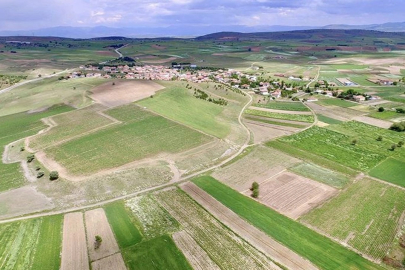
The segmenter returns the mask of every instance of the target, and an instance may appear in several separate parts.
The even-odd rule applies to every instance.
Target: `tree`
[[[259,194],[259,184],[257,182],[253,182],[251,188],[252,193],[251,196],[255,198],[258,198]]]
[[[37,178],[40,178],[44,176],[44,172],[40,171],[38,171],[37,176]]]
[[[27,156],[27,162],[29,163],[33,161],[35,157],[32,153],[31,155]]]
[[[384,107],[379,107],[378,110],[378,112],[384,112],[385,111]]]
[[[382,136],[378,136],[377,141],[383,141],[383,137]]]
[[[51,171],[50,174],[49,179],[51,180],[55,180],[59,178],[59,175],[57,171]]]
[[[258,198],[259,196],[259,191],[260,190],[257,189],[253,190],[252,195],[253,198]]]
[[[94,248],[97,249],[101,246],[102,240],[101,236],[97,235],[95,237]]]

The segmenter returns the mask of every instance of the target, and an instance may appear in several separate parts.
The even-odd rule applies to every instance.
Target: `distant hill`
[[[356,37],[385,38],[405,38],[405,32],[386,32],[370,30],[348,30],[326,29],[317,29],[313,30],[288,31],[280,32],[263,32],[251,33],[229,32],[220,32],[206,35],[195,38],[198,40],[227,40],[250,39],[269,39],[278,40],[289,39],[287,40],[295,39],[299,40],[332,39],[350,39]]]
[[[80,27],[62,26],[39,29],[35,30],[13,31],[0,31],[0,36],[49,36],[71,38],[79,38],[83,39],[110,36],[118,36],[131,38],[172,37],[191,37],[202,36],[211,33],[217,32],[219,27],[215,25],[207,26],[202,26],[194,25],[185,27],[185,26],[172,25],[165,27],[129,27],[115,28],[103,26],[91,27]],[[221,31],[230,32],[252,33],[265,32],[280,32],[295,31],[315,29],[332,29],[351,30],[355,29],[360,30],[372,30],[386,32],[405,32],[405,22],[399,22],[397,23],[390,23],[367,25],[338,25],[316,26],[295,26],[273,25],[269,26],[263,25],[253,26],[231,25],[221,26]]]

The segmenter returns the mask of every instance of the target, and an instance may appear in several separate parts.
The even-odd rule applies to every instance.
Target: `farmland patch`
[[[92,270],[112,270],[110,269],[119,270],[127,270],[123,259],[121,253],[117,253],[115,254],[93,262],[91,263]]]
[[[403,174],[405,167],[405,162],[393,158],[389,158],[384,161],[372,169],[369,173],[372,176],[400,186],[405,187],[405,179]]]
[[[345,186],[350,180],[347,176],[341,173],[327,169],[317,165],[309,163],[302,163],[290,168],[289,170],[300,175],[337,188],[341,188]]]

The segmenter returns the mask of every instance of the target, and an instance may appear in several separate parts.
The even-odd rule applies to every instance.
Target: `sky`
[[[216,0],[212,1],[204,0],[154,0],[150,1],[142,0],[37,0],[33,1],[21,0],[0,0],[0,31],[29,30],[60,26],[72,26],[93,27],[97,26],[120,27],[166,27],[170,26],[183,27],[217,27],[218,31],[229,26],[241,26],[248,27],[278,25],[295,26],[322,26],[332,24],[351,24],[355,25],[405,21],[405,0],[291,0],[287,1],[275,0]]]

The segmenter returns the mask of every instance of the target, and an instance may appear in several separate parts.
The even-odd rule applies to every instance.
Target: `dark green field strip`
[[[307,126],[303,125],[286,122],[273,121],[269,119],[259,118],[261,117],[255,117],[247,115],[246,114],[245,119],[255,121],[264,123],[269,124],[281,126],[284,126],[298,128],[304,128]]]
[[[167,235],[161,236],[151,240],[142,242],[134,246],[127,248],[122,251],[122,254],[127,266],[129,270],[136,269],[154,269],[158,270],[165,269],[169,270],[174,269],[183,270],[192,270],[192,268],[189,264],[184,256],[173,241],[171,237]]]
[[[272,109],[280,110],[293,111],[310,111],[303,103],[299,102],[283,102],[271,101],[266,104],[262,104],[258,103],[257,104],[253,104],[253,106],[258,107]]]
[[[375,167],[371,170],[370,169],[369,175],[380,179],[400,186],[405,187],[405,174],[404,176],[405,168],[405,162],[392,158],[388,158],[388,159],[384,161]]]
[[[338,124],[342,122],[342,121],[337,120],[332,118],[330,118],[321,114],[318,114],[317,116],[319,121],[329,124]]]
[[[21,187],[26,181],[21,171],[20,163],[6,164],[4,164],[0,162],[0,192],[15,188]]]
[[[62,241],[62,225],[63,215],[55,215],[57,216],[42,217],[42,225],[40,231],[40,237],[37,246],[32,268],[34,270],[56,270],[60,269],[60,257]]]
[[[300,149],[293,146],[287,143],[282,142],[278,141],[270,141],[266,143],[266,146],[271,147],[284,152],[289,155],[303,160],[308,161],[329,169],[342,173],[349,176],[355,176],[358,172],[352,169],[333,161]]]
[[[129,215],[122,202],[118,202],[109,204],[104,207],[105,212],[109,222],[115,235],[117,241],[120,247],[120,248],[124,248],[129,247],[138,243],[142,241],[142,236],[140,232],[133,223]]]
[[[273,238],[297,253],[306,258],[322,269],[383,269],[383,268],[367,260],[356,253],[325,237],[315,232],[301,224],[280,214],[273,210],[249,198],[230,188],[211,177],[206,176],[195,179],[193,182],[223,204],[243,218]]]

